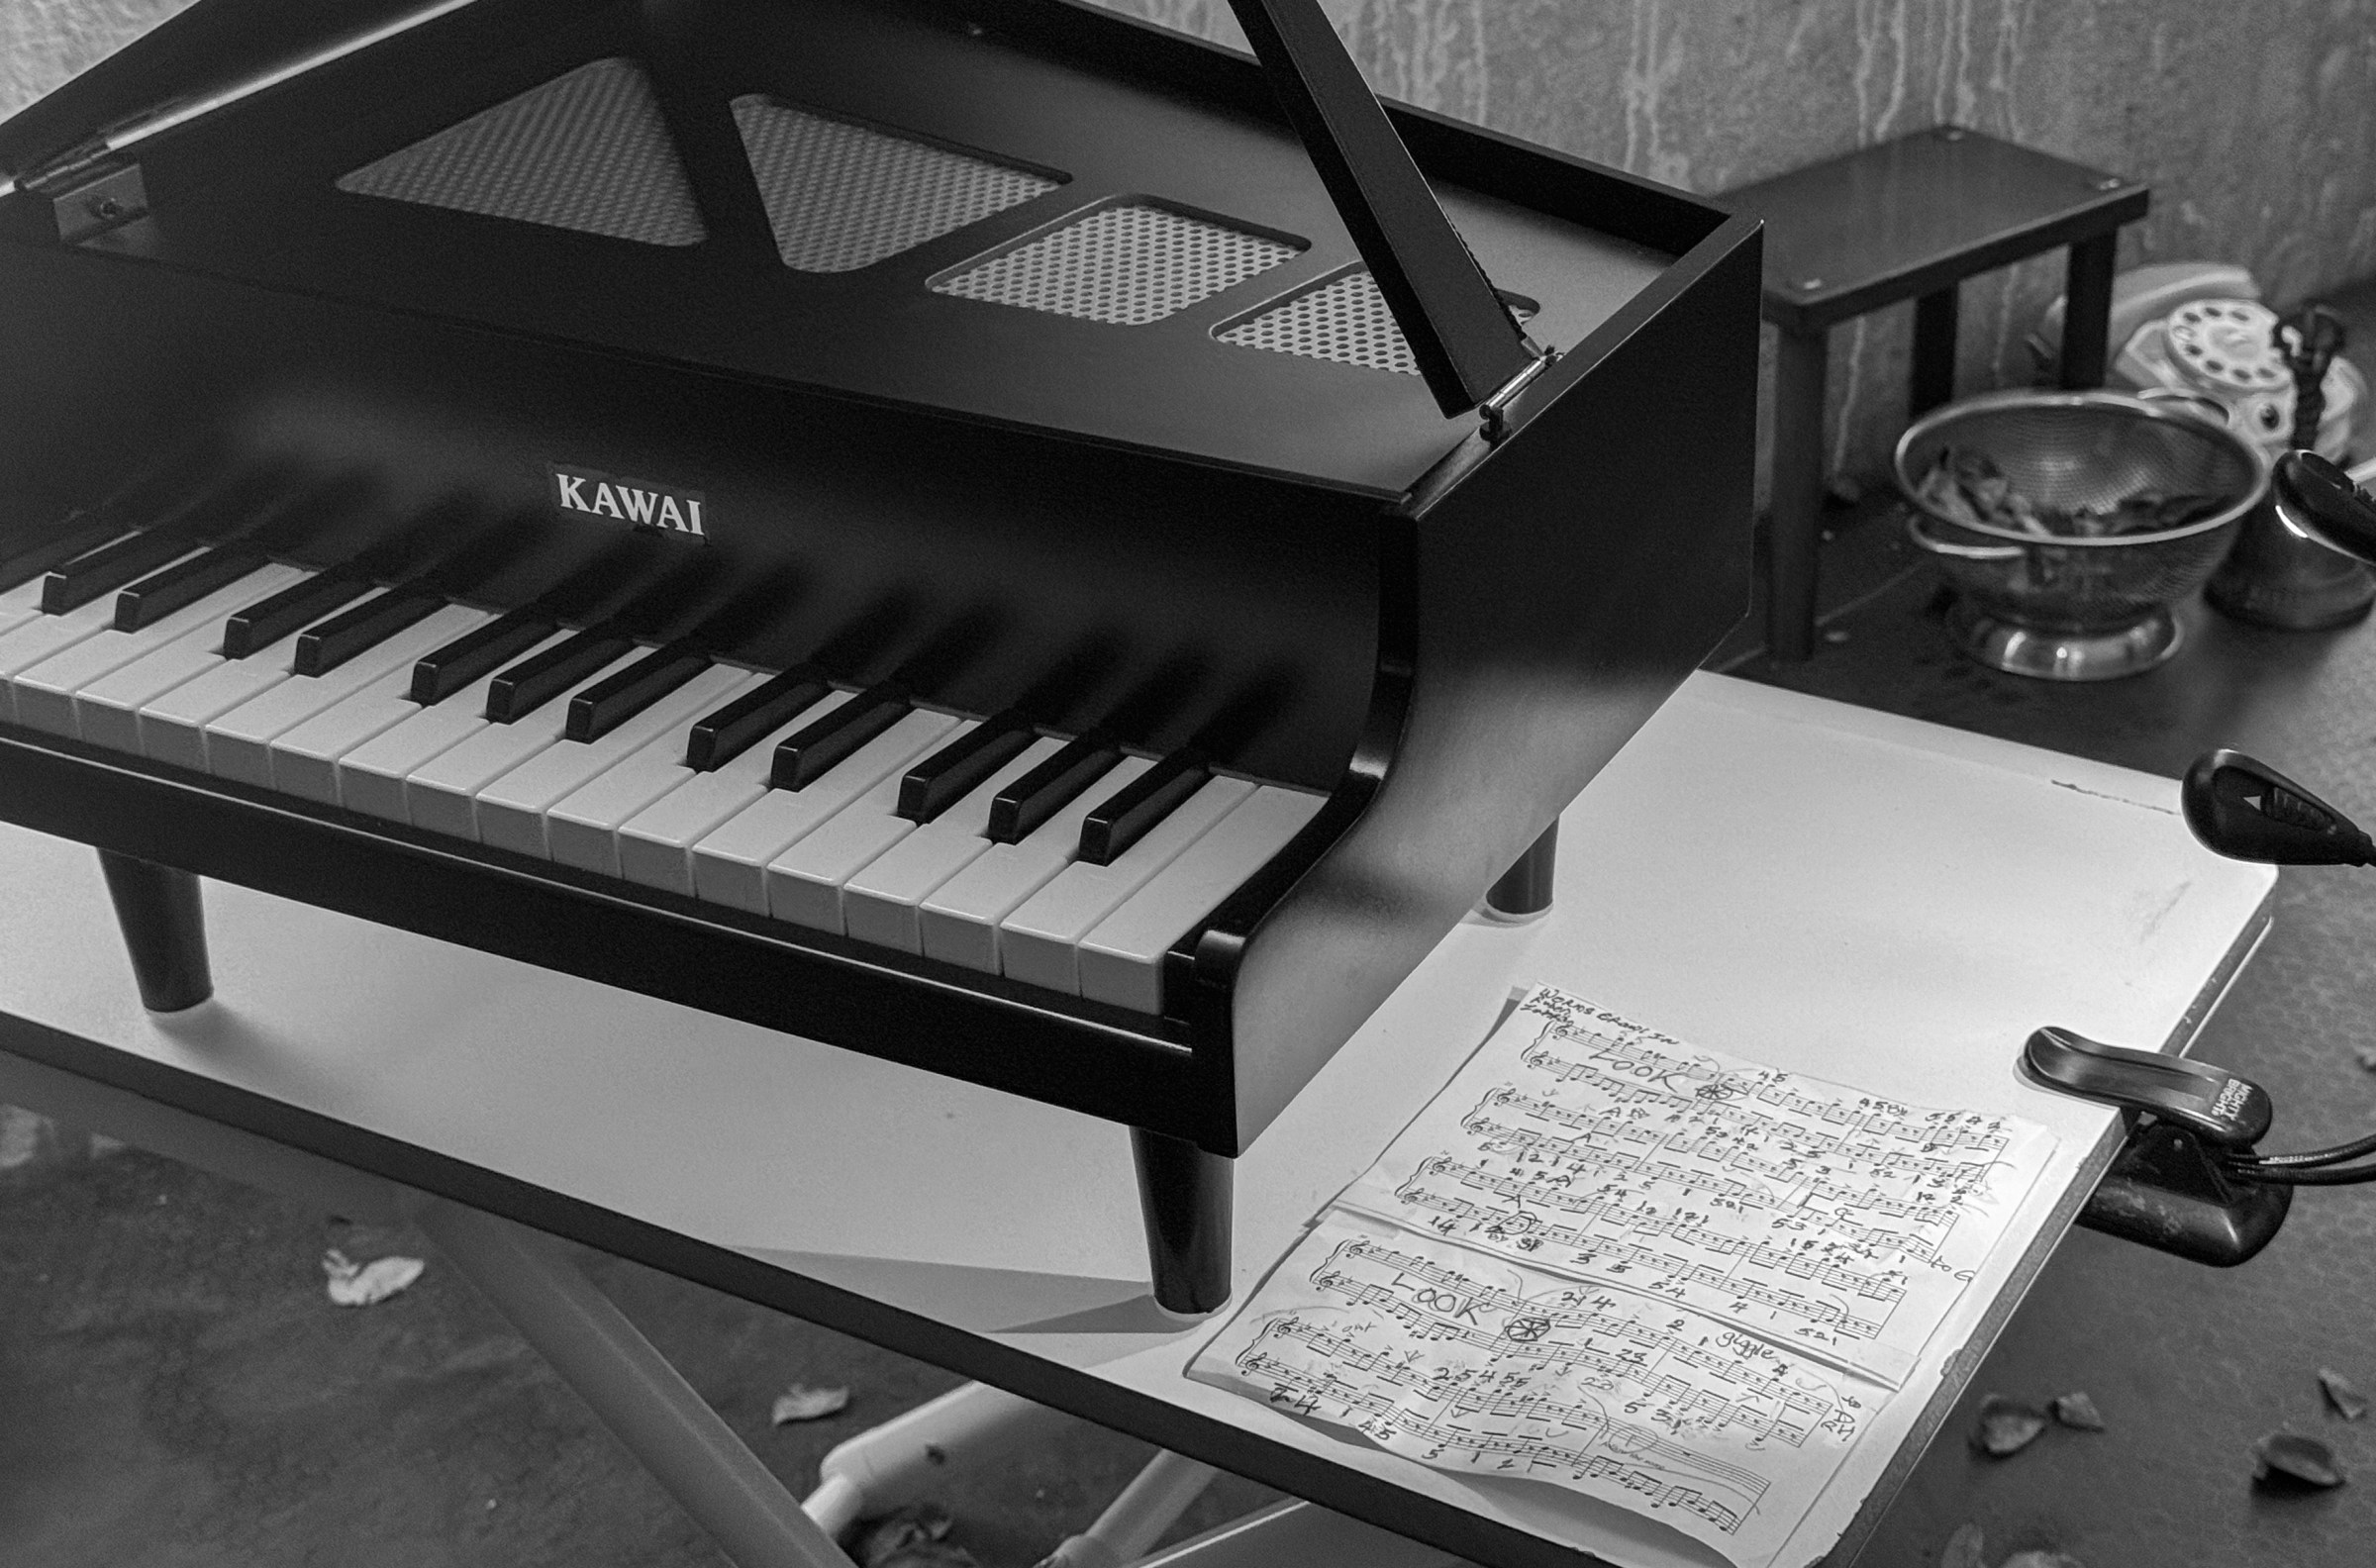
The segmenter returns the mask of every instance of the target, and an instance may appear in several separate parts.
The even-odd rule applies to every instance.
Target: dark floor
[[[134,1151],[0,1173],[0,1566],[20,1568],[215,1568],[221,1564],[688,1566],[724,1560],[586,1412],[416,1235],[330,1231],[315,1213]],[[2019,1548],[2059,1548],[2094,1568],[2345,1568],[2376,1559],[2376,1433],[2323,1412],[2316,1373],[2331,1367],[2376,1392],[2376,1192],[2309,1191],[2265,1255],[2235,1272],[2214,1272],[2082,1231],[2063,1244],[1971,1385],[1971,1393],[1859,1560],[1876,1568],[1929,1566],[1959,1524],[1983,1525],[1992,1562]],[[1900,539],[1894,507],[1879,496],[1840,511],[1826,560],[1827,639],[1809,664],[1775,667],[1746,635],[1716,661],[1742,676],[2172,775],[2213,743],[2253,749],[2362,819],[2376,818],[2376,629],[2296,636],[2252,631],[2189,604],[2187,647],[2160,671],[2097,687],[2042,684],[1982,670],[1946,648],[1932,577]],[[2279,1109],[2276,1147],[2332,1142],[2376,1127],[2376,1077],[2357,1064],[2376,1006],[2376,899],[2349,872],[2287,871],[2274,931],[2195,1049],[2269,1086]],[[804,1491],[825,1448],[954,1382],[937,1370],[617,1260],[586,1254],[589,1271],[789,1485]],[[989,1568],[1021,1568],[1090,1518],[1145,1455],[1144,1445],[1088,1429],[948,1488],[956,1535]],[[2011,1460],[1979,1458],[1961,1440],[1984,1394],[2041,1399],[2076,1388],[2092,1393],[2110,1427],[2099,1435],[2056,1430]],[[2288,1496],[2253,1487],[2249,1444],[2279,1426],[2326,1437],[2358,1480],[2333,1492]],[[422,1283],[374,1309],[343,1312],[325,1301],[317,1259],[333,1243],[360,1258],[396,1250],[432,1259]],[[794,1382],[851,1387],[850,1409],[815,1425],[769,1428],[770,1400]],[[1268,1495],[1236,1481],[1210,1495],[1188,1525],[1243,1511]],[[2376,290],[2342,300],[2363,342],[2376,342]]]

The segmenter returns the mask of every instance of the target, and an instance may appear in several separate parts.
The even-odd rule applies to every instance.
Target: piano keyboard
[[[271,560],[256,548],[176,539],[127,531],[0,593],[0,715],[19,725],[281,793],[1142,1013],[1162,1012],[1162,954],[1315,817],[1324,795],[1209,773],[1195,757],[1134,757],[1098,736],[1046,737],[1013,715],[979,721],[915,704],[898,688],[841,691],[814,670],[764,671],[711,658],[682,642],[652,648],[602,628],[572,632],[530,611],[501,618],[415,583],[386,587]]]

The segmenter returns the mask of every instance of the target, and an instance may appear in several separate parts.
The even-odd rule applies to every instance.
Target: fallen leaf
[[[2329,1369],[2320,1369],[2318,1378],[2327,1403],[2337,1415],[2348,1421],[2359,1421],[2368,1413],[2368,1403],[2342,1375]]]
[[[850,1392],[845,1388],[812,1388],[794,1384],[787,1392],[777,1397],[771,1408],[771,1424],[776,1425],[812,1421],[839,1413],[848,1406]]]
[[[422,1259],[389,1255],[365,1265],[356,1265],[338,1249],[329,1249],[323,1260],[329,1297],[335,1304],[346,1307],[371,1306],[406,1289],[418,1279],[426,1266]]]
[[[2039,1550],[2030,1550],[2013,1554],[1999,1568],[2085,1568],[2078,1560],[2062,1553]]]
[[[2090,1396],[2081,1390],[2058,1396],[2051,1403],[2051,1411],[2056,1421],[2065,1426],[2080,1430],[2101,1431],[2106,1429],[2104,1419]]]
[[[860,1568],[981,1568],[976,1559],[964,1548],[944,1539],[953,1524],[950,1516],[937,1505],[915,1505],[863,1525],[852,1553]]]
[[[2341,1485],[2345,1480],[2328,1445],[2315,1438],[2279,1431],[2262,1436],[2253,1446],[2255,1461],[2254,1479],[2261,1482],[2281,1481],[2322,1489]]]
[[[2363,1047],[2357,1049],[2355,1053],[2359,1066],[2365,1071],[2376,1072],[2376,1049]]]
[[[2046,1417],[2035,1408],[1996,1395],[1989,1395],[1982,1402],[1978,1426],[1973,1438],[1974,1444],[1989,1455],[2000,1458],[2012,1455],[2029,1445],[2047,1425]]]
[[[1937,1568],[1987,1568],[1984,1554],[1984,1536],[1981,1526],[1975,1522],[1967,1522],[1957,1528],[1949,1539],[1938,1560]]]

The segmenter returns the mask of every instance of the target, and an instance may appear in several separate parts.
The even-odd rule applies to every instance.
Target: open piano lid
[[[1551,350],[1578,344],[1720,220],[1686,197],[1407,110],[1382,113],[1313,0],[1233,0],[1264,65],[1067,0],[462,0],[311,4],[298,0],[204,0],[0,127],[0,166],[18,173],[20,207],[56,191],[60,161],[115,153],[143,164],[149,212],[83,244],[180,266],[815,387],[1390,495],[1403,493],[1478,429],[1466,412],[1524,382]]]

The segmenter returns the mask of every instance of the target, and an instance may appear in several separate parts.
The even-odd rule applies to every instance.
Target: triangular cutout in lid
[[[707,237],[688,179],[671,142],[649,80],[635,61],[614,57],[593,61],[341,177],[340,190],[663,245],[691,245]]]

